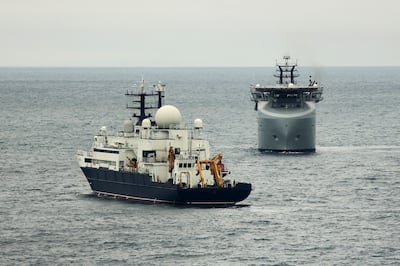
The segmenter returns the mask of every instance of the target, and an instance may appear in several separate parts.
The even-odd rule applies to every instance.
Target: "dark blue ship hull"
[[[203,188],[187,188],[176,185],[169,182],[165,183],[151,181],[150,175],[131,172],[119,172],[106,169],[100,169],[83,167],[81,168],[87,179],[93,191],[100,196],[107,196],[115,198],[138,201],[153,203],[164,203],[184,205],[196,205],[217,206],[232,205],[247,198],[251,191],[251,184],[247,183],[237,183],[236,186],[229,188],[207,187]]]

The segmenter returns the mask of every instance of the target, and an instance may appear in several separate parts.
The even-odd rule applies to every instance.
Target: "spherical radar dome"
[[[158,110],[155,115],[155,120],[158,127],[163,128],[169,128],[172,126],[180,125],[182,117],[180,112],[175,106],[169,105],[165,105],[158,109]]]
[[[194,120],[194,128],[198,129],[203,128],[203,121],[200,119],[198,118]]]

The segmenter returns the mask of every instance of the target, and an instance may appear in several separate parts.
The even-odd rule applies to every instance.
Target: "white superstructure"
[[[124,121],[124,130],[114,134],[108,134],[106,127],[102,127],[94,138],[93,148],[90,152],[78,151],[79,166],[83,168],[107,169],[117,172],[130,172],[140,174],[147,174],[151,176],[151,181],[163,183],[169,182],[187,187],[226,186],[231,185],[231,180],[222,180],[223,176],[227,175],[228,171],[220,168],[222,155],[218,155],[211,159],[209,142],[203,135],[203,123],[201,119],[195,119],[192,125],[187,126],[182,124],[182,115],[176,107],[171,105],[164,105],[160,103],[152,121],[145,111],[140,116],[134,115],[131,120]],[[218,179],[209,164],[214,162],[219,164]],[[127,92],[126,95],[143,95]],[[154,92],[146,95],[158,95]]]

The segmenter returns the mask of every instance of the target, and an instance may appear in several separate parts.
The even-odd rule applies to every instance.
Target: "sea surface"
[[[302,76],[298,82],[308,82],[309,73],[324,86],[324,100],[317,105],[317,152],[312,154],[286,153],[262,153],[257,150],[257,124],[254,103],[250,101],[249,84],[275,84],[273,67],[259,68],[0,68],[0,265],[245,265],[400,265],[400,67],[324,68],[298,68]],[[228,208],[185,208],[166,205],[150,205],[99,198],[93,195],[77,163],[76,151],[89,149],[94,135],[101,126],[107,126],[109,131],[118,131],[131,113],[126,107],[124,92],[143,77],[151,84],[161,81],[167,84],[166,103],[177,106],[188,124],[198,117],[204,121],[204,130],[212,146],[212,153],[223,152],[225,164],[236,180],[251,182],[255,188],[241,206]]]

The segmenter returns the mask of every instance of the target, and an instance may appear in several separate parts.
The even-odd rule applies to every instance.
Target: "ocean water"
[[[307,82],[310,73],[324,85],[324,100],[317,105],[317,152],[313,154],[284,154],[262,153],[257,150],[257,124],[254,103],[250,101],[248,84],[273,82],[273,68],[0,68],[0,265],[43,265],[66,264],[91,265],[256,265],[400,265],[400,67],[360,68],[300,68],[301,81]],[[255,189],[239,208],[184,208],[165,205],[149,205],[99,198],[93,195],[76,161],[76,150],[89,149],[93,136],[103,124],[111,130],[119,130],[131,113],[126,108],[125,90],[143,77],[152,82],[162,81],[167,84],[166,103],[179,107],[185,123],[201,117],[214,154],[222,151],[225,163],[235,179],[251,182]]]

